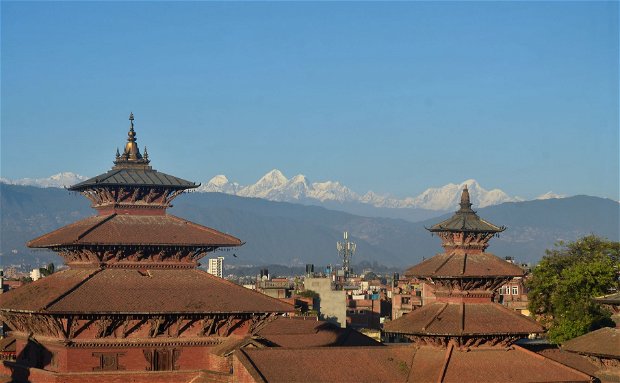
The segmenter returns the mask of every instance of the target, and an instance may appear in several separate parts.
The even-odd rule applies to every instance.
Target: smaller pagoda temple
[[[196,382],[198,377],[224,378],[231,371],[227,361],[211,352],[233,335],[244,336],[255,332],[279,315],[294,311],[294,307],[197,269],[199,259],[218,248],[234,247],[244,244],[238,238],[166,213],[173,199],[197,184],[152,169],[146,149],[141,155],[136,139],[132,114],[127,141],[121,154],[118,149],[112,170],[72,186],[69,190],[81,193],[90,200],[97,214],[53,231],[29,242],[28,247],[54,250],[63,257],[69,268],[0,295],[0,319],[8,325],[15,340],[17,359],[13,364],[5,362],[14,381],[45,382]]]
[[[427,229],[440,238],[445,251],[410,268],[405,272],[405,276],[425,281],[433,288],[436,300],[384,325],[384,331],[389,334],[398,334],[408,339],[417,350],[411,366],[414,372],[410,381],[435,381],[439,382],[460,381],[548,381],[589,381],[591,377],[515,345],[516,341],[529,335],[544,332],[544,328],[532,319],[491,301],[497,288],[514,278],[524,276],[524,271],[519,267],[485,251],[489,244],[489,240],[506,229],[481,219],[471,207],[469,191],[465,185],[460,200],[460,209],[448,219]]]

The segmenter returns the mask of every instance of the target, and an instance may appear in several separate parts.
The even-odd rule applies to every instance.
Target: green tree
[[[55,267],[53,263],[49,263],[45,268],[39,268],[39,270],[42,276],[48,276],[54,273],[55,271]]]
[[[560,343],[610,323],[610,313],[591,299],[619,288],[618,278],[620,254],[620,243],[606,240],[591,234],[574,242],[556,244],[556,248],[547,251],[540,263],[535,267],[527,283],[528,289],[529,310],[548,328],[548,339],[554,343]]]

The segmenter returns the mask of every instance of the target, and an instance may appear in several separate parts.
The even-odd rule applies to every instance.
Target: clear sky
[[[287,3],[137,2],[1,2],[1,174],[6,178],[45,177],[64,170],[92,176],[110,169],[116,148],[125,142],[129,111],[134,111],[139,146],[147,145],[154,168],[202,183],[219,173],[247,185],[275,167],[290,177],[301,172],[313,181],[337,180],[361,193],[369,190],[401,196],[416,195],[428,187],[475,178],[486,188],[500,188],[510,194],[530,198],[551,190],[568,195],[589,194],[619,200],[618,2],[347,2]]]

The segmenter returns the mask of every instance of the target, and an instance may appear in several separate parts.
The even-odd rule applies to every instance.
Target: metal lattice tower
[[[337,242],[337,248],[339,256],[343,258],[343,266],[342,268],[344,272],[345,276],[352,272],[350,265],[351,258],[355,252],[356,248],[356,244],[348,240],[348,232],[345,231],[343,237],[345,241],[339,242],[341,241]]]

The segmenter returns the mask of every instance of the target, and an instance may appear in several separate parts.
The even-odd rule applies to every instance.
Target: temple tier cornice
[[[151,215],[113,213],[108,215],[99,215],[90,217],[66,226],[32,240],[26,245],[36,248],[47,248],[58,252],[68,264],[117,264],[139,262],[146,263],[194,264],[209,252],[224,247],[235,247],[244,244],[238,238],[198,224],[167,214]]]
[[[105,184],[101,181],[99,185],[85,184],[81,186],[75,185],[70,190],[79,192],[91,201],[91,206],[103,214],[119,209],[124,210],[129,214],[144,214],[146,209],[150,208],[152,214],[162,214],[165,209],[172,206],[171,201],[184,192],[189,187],[183,186],[166,184],[159,185],[137,184]],[[160,173],[156,175],[148,175],[151,177],[160,177],[164,174],[152,170],[152,172]],[[124,168],[124,173],[131,173],[131,172]],[[140,209],[138,210],[128,210],[130,209]]]
[[[146,245],[138,246],[79,246],[56,248],[53,249],[63,258],[68,266],[75,267],[94,265],[105,267],[148,267],[144,264],[147,263],[149,268],[174,267],[197,267],[198,261],[208,253],[218,248],[214,246],[199,247],[193,246],[150,246]]]

